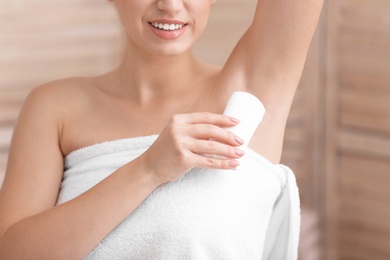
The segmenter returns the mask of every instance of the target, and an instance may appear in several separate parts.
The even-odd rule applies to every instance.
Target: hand
[[[140,160],[144,160],[144,165],[146,172],[150,174],[161,184],[168,182],[174,181],[188,171],[195,167],[214,169],[235,169],[240,163],[236,160],[243,156],[244,152],[236,147],[243,144],[243,140],[223,128],[235,126],[239,121],[224,115],[207,113],[193,113],[191,114],[174,115],[157,139],[145,153],[140,156]],[[213,154],[218,156],[218,158],[208,156],[205,154]]]

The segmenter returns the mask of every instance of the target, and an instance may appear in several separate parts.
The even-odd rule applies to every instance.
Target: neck
[[[145,104],[159,100],[168,100],[172,97],[176,97],[182,93],[190,91],[191,83],[201,75],[201,69],[203,67],[200,61],[193,55],[191,51],[175,56],[154,56],[138,50],[127,48],[121,64],[114,72],[113,79],[121,94],[141,104]]]

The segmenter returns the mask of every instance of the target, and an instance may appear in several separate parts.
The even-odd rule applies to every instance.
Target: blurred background
[[[327,0],[308,56],[306,65],[288,122],[282,163],[289,165],[295,172],[299,183],[302,203],[302,227],[300,247],[300,260],[330,259],[377,260],[390,260],[390,15],[390,0]],[[31,89],[47,81],[72,76],[91,76],[106,72],[117,65],[122,52],[123,38],[114,8],[105,0],[0,0],[0,186],[4,175],[10,140],[17,116],[24,99]],[[222,65],[237,41],[251,22],[257,0],[218,0],[214,6],[207,31],[194,49],[201,58],[218,65]]]

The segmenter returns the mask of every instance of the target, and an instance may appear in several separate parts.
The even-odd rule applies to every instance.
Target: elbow
[[[12,226],[11,226],[4,228],[4,227],[0,229],[0,260],[4,260],[21,259],[20,254],[23,250],[21,250],[20,246],[16,245],[20,243],[16,243],[14,239],[12,237]],[[28,257],[31,259],[31,256]]]
[[[4,230],[0,230],[0,260],[7,260],[14,259],[11,254],[8,246],[7,245],[7,240],[5,238],[5,232]]]
[[[44,239],[35,239],[25,233],[20,232],[20,228],[16,225],[9,227],[0,229],[0,260],[25,259],[59,259],[57,260],[66,259],[83,259],[83,254],[74,248],[61,245],[57,243],[52,244],[43,242]],[[56,240],[51,239],[52,243]]]

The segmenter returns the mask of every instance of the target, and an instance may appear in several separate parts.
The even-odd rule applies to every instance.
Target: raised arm
[[[267,111],[263,122],[254,139],[254,148],[272,161],[279,162],[285,125],[294,95],[301,76],[309,46],[315,30],[324,0],[259,0],[256,9],[254,18],[252,23],[239,42],[229,58],[222,71],[222,87],[229,90],[240,88],[254,94],[263,102]]]
[[[234,75],[236,82],[244,85],[252,92],[261,97],[263,102],[268,103],[271,96],[277,95],[279,100],[283,94],[291,97],[294,93],[302,72],[308,49],[316,27],[322,6],[324,0],[259,0],[256,9],[255,15],[251,25],[237,45],[230,58],[224,68],[224,73]]]

